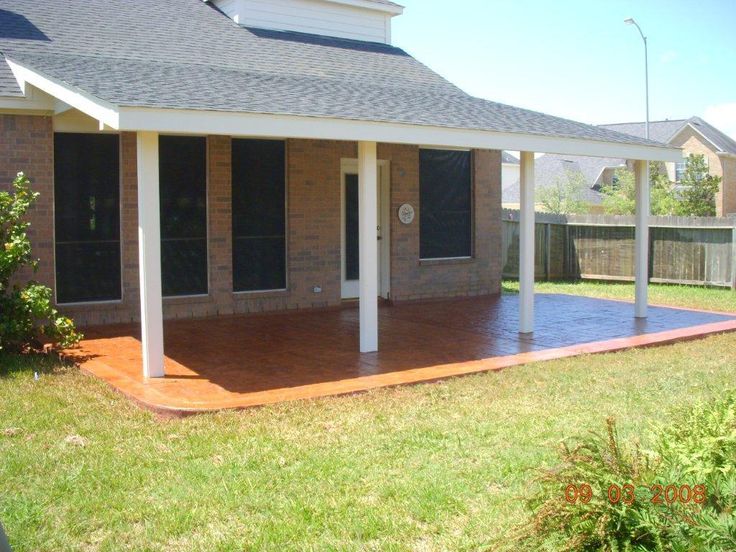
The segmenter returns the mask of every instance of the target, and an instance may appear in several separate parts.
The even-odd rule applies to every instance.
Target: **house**
[[[547,154],[535,159],[535,187],[537,191],[557,186],[561,183],[573,179],[577,182],[584,183],[580,192],[581,199],[589,204],[593,212],[602,202],[603,196],[600,190],[601,186],[611,184],[616,168],[627,168],[626,160],[620,159],[600,157],[585,157],[554,154]],[[520,205],[520,183],[518,179],[503,187],[502,197],[503,207],[510,209],[518,209]],[[537,210],[544,210],[539,201],[539,194],[536,198]]]
[[[503,149],[521,151],[521,333],[533,331],[533,233],[534,152],[635,159],[639,188],[647,190],[646,161],[679,161],[680,150],[656,142],[470,96],[391,43],[391,23],[404,9],[386,0],[3,0],[0,22],[0,181],[7,184],[19,169],[27,173],[42,196],[31,216],[31,235],[40,263],[36,279],[55,288],[55,303],[83,325],[140,320],[145,377],[163,377],[163,318],[220,316],[235,313],[338,307],[345,301],[358,299],[360,352],[374,352],[379,346],[377,315],[379,299],[395,302],[500,293],[501,171]],[[636,314],[646,316],[646,247],[640,247]],[[642,193],[637,239],[646,244],[648,203]]]
[[[502,189],[504,189],[518,180],[520,175],[519,168],[520,170],[520,162],[518,157],[511,153],[503,150],[502,155]]]
[[[685,157],[691,154],[704,155],[710,174],[721,177],[721,188],[716,197],[716,213],[718,217],[736,213],[736,141],[699,117],[695,116],[686,119],[650,122],[649,129],[651,139],[681,148]],[[639,137],[645,137],[645,123],[619,123],[604,125],[600,127]],[[680,161],[665,163],[666,170],[670,180],[679,183],[686,166],[686,159]]]
[[[722,178],[721,188],[716,198],[717,217],[736,213],[736,141],[698,117],[687,119],[650,122],[650,139],[682,148],[684,157],[690,154],[703,154],[711,174]],[[536,186],[537,190],[553,186],[572,175],[585,184],[581,192],[582,198],[590,204],[593,212],[601,204],[603,196],[600,190],[603,185],[611,184],[616,169],[623,168],[633,169],[633,165],[622,158],[586,157],[552,154],[537,157],[535,165]],[[513,209],[519,209],[519,179],[503,181],[503,207]],[[608,129],[639,137],[645,137],[645,123],[619,123],[600,126]],[[686,167],[686,158],[676,162],[664,163],[664,169],[671,181],[678,183]]]

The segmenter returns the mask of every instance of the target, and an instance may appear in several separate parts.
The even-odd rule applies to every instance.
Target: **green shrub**
[[[665,428],[657,428],[653,451],[643,451],[637,443],[625,444],[618,437],[614,420],[608,419],[606,435],[592,433],[574,446],[562,445],[560,465],[541,474],[535,481],[536,490],[527,503],[532,512],[532,519],[517,531],[512,545],[521,549],[613,552],[622,551],[724,552],[736,550],[736,394],[730,391],[723,399],[693,408],[675,424]],[[671,501],[659,492],[669,489]],[[695,495],[689,491],[701,485]],[[661,502],[652,499],[660,496]]]
[[[52,304],[52,290],[32,280],[23,284],[18,281],[18,272],[25,267],[30,267],[34,273],[37,269],[37,260],[32,258],[30,242],[27,235],[29,224],[24,218],[28,210],[38,198],[39,194],[31,190],[29,180],[23,173],[19,173],[13,183],[13,192],[0,191],[0,351],[19,352],[28,348],[40,346],[42,340],[55,342],[65,348],[77,344],[82,336],[76,330],[74,324],[70,319],[60,315]],[[11,286],[11,278],[16,279]]]

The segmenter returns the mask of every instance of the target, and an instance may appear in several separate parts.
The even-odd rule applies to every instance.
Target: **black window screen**
[[[164,296],[175,296],[204,294],[208,293],[207,262],[206,140],[202,137],[174,136],[160,136],[159,147],[161,235],[162,291]]]
[[[345,174],[345,280],[359,280],[359,182],[358,175],[354,174]]]
[[[471,256],[472,244],[472,203],[471,152],[422,149],[420,153],[420,255],[422,259],[466,257]]]
[[[233,281],[234,291],[250,291],[280,289],[286,288],[285,191],[285,145],[284,141],[234,139],[232,143],[232,218],[233,240]]]
[[[97,134],[78,134],[56,133],[54,139],[55,256],[57,298],[59,303],[117,300],[121,299],[120,215],[119,139],[117,135]]]

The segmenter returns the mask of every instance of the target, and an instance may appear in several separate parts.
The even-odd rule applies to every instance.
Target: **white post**
[[[534,167],[535,157],[533,152],[520,152],[520,244],[519,275],[520,333],[532,333],[534,329],[534,290],[535,268],[535,185]]]
[[[160,242],[159,156],[159,135],[154,132],[138,132],[137,137],[138,215],[139,263],[140,285],[143,374],[145,378],[164,377],[164,356]]]
[[[636,202],[635,253],[635,318],[647,318],[648,296],[649,243],[648,219],[650,212],[649,162],[638,160],[635,163],[636,191]]]
[[[377,158],[377,146],[375,142],[358,142],[359,202],[359,309],[360,331],[360,353],[373,352],[378,351],[378,315],[377,230],[378,226],[377,213],[377,189],[378,181]]]

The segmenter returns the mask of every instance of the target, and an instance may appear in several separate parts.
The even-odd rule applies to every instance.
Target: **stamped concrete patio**
[[[379,312],[380,349],[379,353],[358,354],[358,308],[334,310],[223,317],[201,320],[177,320],[165,322],[166,378],[144,380],[141,368],[141,349],[138,324],[88,328],[83,344],[71,354],[85,371],[99,377],[141,405],[162,413],[179,414],[230,408],[241,408],[283,401],[357,392],[384,386],[430,381],[465,374],[498,369],[535,361],[667,343],[736,329],[736,315],[651,306],[648,319],[635,319],[630,303],[570,296],[538,294],[535,303],[537,326],[533,335],[518,334],[518,297],[510,295],[380,307]]]

